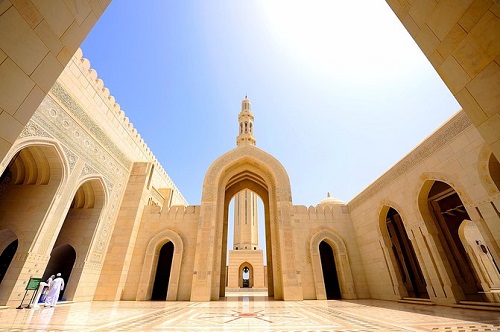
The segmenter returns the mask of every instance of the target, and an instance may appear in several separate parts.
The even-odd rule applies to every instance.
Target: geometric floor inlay
[[[451,308],[440,306],[426,306],[375,300],[331,301],[309,301],[292,302],[274,301],[264,296],[228,296],[224,300],[210,302],[84,302],[61,305],[51,308],[28,309],[18,310],[14,308],[0,310],[0,331],[222,331],[339,331],[343,332],[380,331],[416,331],[437,332],[500,331],[500,316],[498,312],[493,312]]]

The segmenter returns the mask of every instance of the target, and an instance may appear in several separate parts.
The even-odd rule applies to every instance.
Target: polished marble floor
[[[333,301],[310,301],[292,302],[274,301],[261,294],[251,294],[243,296],[239,294],[230,294],[221,302],[88,302],[59,305],[54,308],[22,309],[9,308],[0,310],[0,331],[341,331],[345,332],[366,331],[419,331],[442,332],[477,331],[500,331],[500,312],[493,312],[435,306],[425,306],[375,300]]]

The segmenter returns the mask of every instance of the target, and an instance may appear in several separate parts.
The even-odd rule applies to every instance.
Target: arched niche
[[[145,255],[139,283],[138,291],[136,296],[137,300],[150,300],[152,294],[155,275],[161,248],[168,242],[172,242],[174,248],[166,301],[176,301],[178,296],[178,292],[180,273],[184,248],[182,239],[176,232],[167,229],[160,232],[151,239],[148,244]]]
[[[314,284],[316,292],[316,299],[321,300],[327,299],[325,288],[325,283],[323,279],[323,273],[319,248],[321,243],[324,242],[330,246],[333,252],[338,280],[342,299],[356,299],[356,295],[355,291],[354,282],[348,256],[347,249],[344,242],[340,236],[332,229],[324,227],[318,230],[311,236],[309,250],[309,255],[310,253],[314,280]]]
[[[244,145],[230,151],[219,158],[211,165],[205,177],[200,212],[200,218],[191,297],[191,301],[203,301],[216,300],[220,297],[225,295],[225,291],[227,239],[228,207],[231,199],[235,194],[244,189],[249,189],[261,197],[264,206],[268,274],[268,294],[276,299],[293,300],[303,299],[300,283],[297,277],[293,251],[288,249],[294,246],[290,220],[291,198],[291,192],[288,176],[282,165],[273,157],[252,145]],[[285,250],[287,255],[283,257]]]

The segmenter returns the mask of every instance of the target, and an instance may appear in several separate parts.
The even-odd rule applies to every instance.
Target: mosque
[[[259,126],[248,98],[243,99],[235,125],[236,147],[215,159],[205,174],[200,205],[189,205],[78,47],[110,1],[0,1],[0,305],[17,305],[25,292],[26,282],[35,275],[44,278],[60,271],[67,282],[63,298],[73,301],[150,301],[216,301],[224,297],[227,290],[263,289],[276,300],[293,301],[324,299],[374,299],[449,306],[492,306],[500,301],[500,6],[494,1],[464,1],[450,8],[444,0],[431,6],[428,1],[386,0],[392,9],[464,108],[348,203],[329,196],[313,207],[294,205],[288,174],[278,159],[258,148],[253,126]],[[228,223],[234,223],[234,244],[228,249]],[[265,226],[265,240],[257,237],[258,222]],[[264,213],[257,218],[257,199],[261,199]],[[234,215],[230,215],[230,204],[234,197]]]

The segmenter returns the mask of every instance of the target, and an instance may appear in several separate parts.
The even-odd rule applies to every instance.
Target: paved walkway
[[[375,300],[333,301],[309,301],[293,302],[273,301],[264,296],[228,296],[225,300],[216,302],[86,302],[59,305],[54,308],[26,309],[20,310],[13,308],[0,310],[0,331],[342,331],[346,332],[363,331],[421,331],[444,332],[475,331],[500,331],[500,313],[494,312],[482,311],[435,306],[425,306]]]

